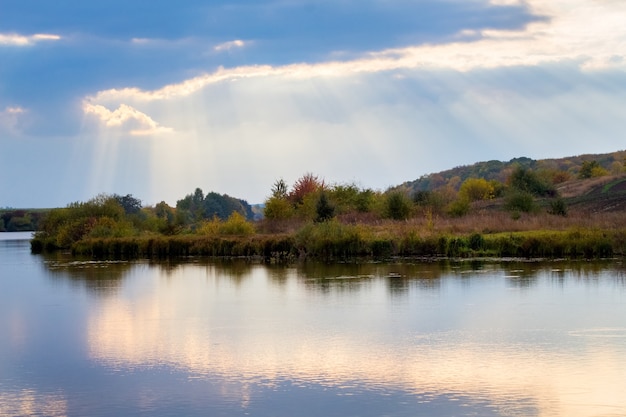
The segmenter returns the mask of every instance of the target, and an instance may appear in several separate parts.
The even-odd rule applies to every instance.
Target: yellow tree
[[[482,178],[469,178],[462,183],[459,190],[459,194],[461,198],[470,201],[486,200],[494,197],[494,185],[486,180]]]

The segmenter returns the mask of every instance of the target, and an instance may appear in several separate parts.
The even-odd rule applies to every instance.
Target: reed
[[[402,257],[489,257],[562,258],[601,258],[626,255],[626,216],[622,213],[597,213],[590,215],[579,213],[565,217],[546,214],[522,214],[519,219],[513,219],[509,213],[485,210],[459,218],[439,217],[430,212],[407,220],[398,221],[376,218],[345,218],[316,223],[312,222],[260,223],[253,229],[237,219],[223,223],[218,222],[206,223],[205,228],[198,233],[167,235],[149,233],[120,237],[89,237],[74,242],[69,249],[75,254],[95,257],[148,258],[159,258],[187,256],[238,257],[258,257],[272,262],[305,258],[338,261],[362,257],[379,258]],[[58,250],[58,241],[40,233],[31,241],[32,252]]]

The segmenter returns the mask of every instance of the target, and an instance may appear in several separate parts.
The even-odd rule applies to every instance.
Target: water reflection
[[[41,393],[31,389],[25,389],[15,392],[6,392],[0,391],[0,415],[5,416],[37,416],[60,417],[67,416],[67,402],[65,398],[62,394],[57,394]]]
[[[323,386],[347,395],[358,395],[364,390],[408,392],[424,403],[443,396],[470,405],[489,404],[497,415],[583,416],[626,412],[623,384],[626,373],[624,327],[600,327],[592,312],[581,314],[576,300],[581,289],[576,287],[571,300],[559,305],[551,322],[540,302],[561,303],[556,292],[538,284],[565,266],[526,264],[507,265],[507,270],[492,264],[431,263],[424,265],[335,265],[325,270],[323,266],[312,264],[295,267],[271,268],[247,263],[217,264],[200,262],[165,267],[140,290],[102,299],[99,308],[92,310],[88,319],[88,345],[90,358],[115,369],[139,369],[147,367],[168,366],[198,378],[223,380],[224,393],[245,408],[256,390],[282,386],[284,381],[307,386]],[[604,312],[624,313],[624,289],[618,294],[597,299],[604,303]],[[579,276],[593,279],[605,277],[606,268],[588,270],[568,266],[574,280]],[[524,292],[533,286],[542,290],[530,295],[506,289],[524,287]],[[612,322],[624,324],[623,319],[614,317]],[[570,317],[572,325],[558,315]],[[391,304],[386,294],[393,295]]]
[[[133,265],[130,261],[98,260],[94,260],[87,258],[78,258],[62,253],[42,255],[44,260],[43,265],[51,279],[63,282],[68,281],[74,286],[86,288],[90,292],[96,295],[101,295],[105,296],[117,293],[123,284],[123,280],[130,272]]]

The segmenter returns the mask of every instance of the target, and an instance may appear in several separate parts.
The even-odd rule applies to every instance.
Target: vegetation
[[[37,230],[41,218],[45,216],[47,210],[43,209],[4,209],[0,211],[0,232],[10,232],[33,231]]]
[[[281,178],[274,183],[264,204],[264,219],[255,221],[251,206],[244,200],[213,192],[206,194],[199,188],[177,201],[175,208],[162,201],[153,207],[144,207],[134,196],[100,195],[86,202],[73,203],[64,208],[51,210],[41,220],[31,248],[35,252],[61,249],[92,256],[153,257],[202,255],[215,256],[256,256],[271,260],[310,257],[334,260],[358,257],[421,256],[605,257],[626,254],[626,175],[623,171],[624,154],[616,153],[615,158],[583,159],[579,165],[569,164],[566,171],[560,169],[563,164],[519,158],[510,163],[480,163],[468,170],[473,176],[455,175],[444,181],[430,182],[431,188],[416,191],[405,185],[382,191],[364,189],[355,184],[332,184],[308,172],[290,186]]]

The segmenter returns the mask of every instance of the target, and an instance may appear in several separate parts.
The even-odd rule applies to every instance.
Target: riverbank
[[[399,224],[394,227],[380,228],[359,224],[354,225],[332,221],[307,224],[294,232],[238,236],[202,235],[150,235],[116,238],[89,238],[73,243],[69,249],[73,255],[99,258],[160,258],[192,256],[231,257],[259,257],[269,262],[302,259],[315,259],[327,261],[343,261],[355,258],[424,257],[510,257],[533,258],[603,258],[626,255],[626,229],[596,229],[572,228],[565,230],[536,230],[458,233],[435,231]],[[48,250],[45,238],[36,236],[31,242],[31,249],[34,254]]]

